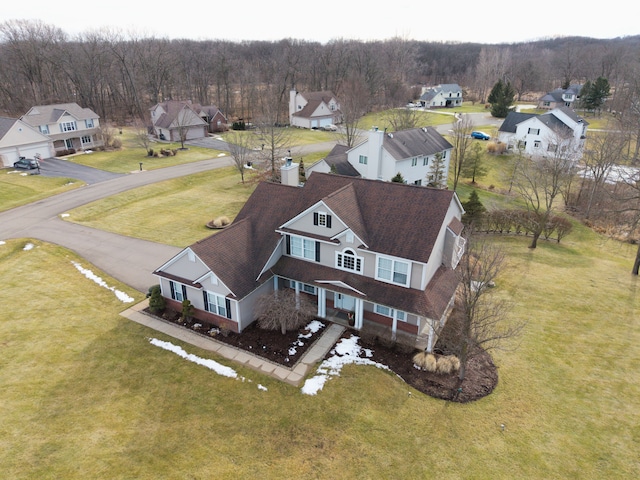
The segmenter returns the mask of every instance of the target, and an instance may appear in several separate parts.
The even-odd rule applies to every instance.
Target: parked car
[[[13,164],[14,168],[30,169],[34,169],[39,168],[39,164],[37,160],[33,159],[28,159],[24,157],[20,157],[18,161]]]
[[[486,140],[490,140],[490,135],[484,132],[480,131],[474,131],[471,133],[471,137],[477,139]]]
[[[322,130],[327,131],[337,131],[337,129],[336,125],[330,124],[322,127]]]

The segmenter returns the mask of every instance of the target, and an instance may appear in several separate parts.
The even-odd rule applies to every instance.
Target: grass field
[[[84,183],[77,180],[66,178],[54,178],[37,175],[31,175],[23,171],[18,171],[12,168],[0,169],[0,211],[4,211],[24,204],[40,200],[49,196],[64,192],[84,185]]]
[[[634,248],[598,236],[581,227],[561,244],[543,242],[534,252],[526,248],[526,238],[497,238],[509,253],[510,264],[498,279],[498,292],[515,303],[511,315],[529,322],[516,351],[495,353],[501,381],[492,395],[469,405],[450,404],[421,395],[392,374],[371,367],[349,366],[316,396],[305,396],[297,389],[151,331],[118,315],[128,305],[78,272],[71,261],[83,261],[61,247],[35,242],[32,250],[23,250],[26,240],[12,240],[0,246],[0,277],[4,286],[0,304],[0,385],[0,470],[4,479],[164,478],[310,478],[567,479],[637,478],[640,473],[640,345],[638,279],[628,274]],[[150,336],[172,342],[201,357],[212,358],[235,369],[243,381],[221,376],[149,344]],[[94,270],[109,285],[126,290],[115,281]],[[25,295],[25,285],[38,294]]]
[[[71,211],[67,220],[116,233],[177,246],[185,246],[215,233],[204,225],[216,217],[225,216],[233,220],[255,188],[250,171],[245,174],[245,184],[241,183],[239,174],[235,168],[227,167],[185,177],[178,178],[132,190],[88,204]]]

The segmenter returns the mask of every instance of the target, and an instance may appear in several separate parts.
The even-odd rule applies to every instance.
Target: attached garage
[[[11,167],[14,162],[18,161],[19,157],[34,158],[39,155],[43,158],[48,158],[54,155],[53,144],[49,138],[20,120],[4,117],[0,117],[0,155],[1,167]]]

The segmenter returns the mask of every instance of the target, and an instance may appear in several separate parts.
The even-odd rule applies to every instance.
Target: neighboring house
[[[196,105],[196,111],[198,111],[199,115],[208,125],[208,132],[213,133],[227,131],[228,129],[228,121],[225,115],[220,111],[218,107],[213,105],[209,106],[202,106]]]
[[[169,100],[155,105],[150,109],[151,123],[155,134],[159,139],[168,141],[177,142],[204,138],[208,135],[209,125],[208,121],[203,118],[199,111],[199,106],[193,104],[189,101],[179,101]]]
[[[329,174],[316,173],[301,187],[266,182],[260,183],[232,224],[216,234],[192,244],[153,272],[159,279],[162,293],[171,308],[181,310],[181,301],[188,299],[195,308],[195,318],[240,332],[259,316],[258,299],[279,289],[292,288],[299,295],[305,295],[316,304],[318,317],[329,321],[353,316],[353,327],[360,329],[368,322],[387,327],[394,336],[432,348],[452,306],[458,281],[455,269],[464,251],[465,242],[461,234],[463,208],[454,192]],[[290,178],[297,183],[297,170]]]
[[[444,84],[433,87],[423,87],[423,91],[419,101],[422,106],[428,108],[449,108],[461,106],[463,102],[463,93],[461,87],[457,84]]]
[[[342,115],[339,102],[333,93],[329,91],[305,93],[303,94],[294,89],[290,90],[289,111],[289,121],[291,126],[310,129],[323,127],[342,123]]]
[[[95,149],[104,146],[100,130],[99,117],[92,109],[81,107],[76,103],[34,106],[20,119],[52,140],[56,154]]]
[[[21,120],[12,118],[0,117],[0,168],[12,166],[14,162],[18,161],[20,157],[31,158],[48,158],[55,155],[51,139]]]
[[[431,126],[420,128],[389,133],[374,128],[368,132],[368,138],[362,143],[350,149],[343,147],[337,147],[324,159],[309,167],[305,172],[307,176],[314,172],[330,172],[370,179],[389,181],[399,172],[408,184],[442,186],[446,185],[452,148],[451,144]],[[435,178],[434,162],[440,162],[439,179]]]
[[[547,156],[549,152],[555,152],[558,147],[572,149],[572,153],[577,159],[582,156],[588,123],[568,107],[560,107],[540,115],[515,112],[510,112],[498,130],[498,140],[507,144],[507,149],[520,148],[528,155],[537,156]]]
[[[538,103],[538,108],[543,109],[551,109],[563,107],[575,108],[580,97],[580,93],[583,86],[584,85],[577,84],[573,85],[570,85],[568,89],[558,88],[548,93],[541,98]]]

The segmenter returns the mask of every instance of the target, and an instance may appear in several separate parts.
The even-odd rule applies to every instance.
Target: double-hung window
[[[94,123],[93,119],[87,119],[86,121],[85,119],[85,124],[86,128],[91,129],[89,128],[94,128]]]
[[[417,157],[413,157],[415,158],[412,158],[411,163],[412,168],[413,166],[417,166],[417,161],[418,161]]]
[[[218,315],[225,317],[227,317],[226,299],[219,295],[209,292],[205,292],[206,307],[205,310]]]
[[[409,282],[409,263],[385,257],[378,257],[377,261],[376,278],[388,282],[398,284],[404,286],[408,286]]]
[[[81,137],[81,142],[83,145],[88,144],[89,144],[92,142],[91,137],[92,136],[86,135]]]
[[[359,155],[359,163],[364,165],[368,164],[368,157],[364,155]]]
[[[76,124],[75,120],[70,122],[64,122],[60,124],[61,131],[64,132],[74,131],[77,130]]]
[[[540,133],[540,129],[530,128],[528,130],[528,134],[539,135]]]
[[[290,245],[289,252],[291,256],[312,260],[316,261],[316,241],[296,236],[290,236]]]
[[[44,125],[40,126],[40,132],[43,134],[48,135],[49,133],[49,129],[48,125]]]
[[[170,281],[171,298],[176,301],[181,302],[187,299],[186,290],[186,286],[182,284],[176,282]]]

